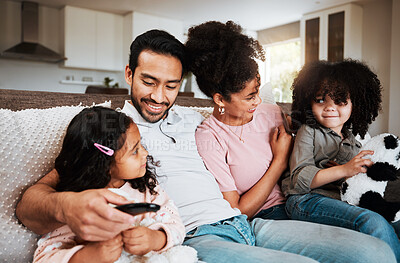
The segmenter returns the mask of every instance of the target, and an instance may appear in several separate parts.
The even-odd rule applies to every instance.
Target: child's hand
[[[151,251],[157,251],[161,249],[165,246],[167,241],[167,237],[164,231],[160,230],[152,230],[146,227],[140,226],[122,232],[124,247],[127,252],[131,254],[138,255],[144,255]]]
[[[374,163],[369,159],[365,159],[361,158],[366,155],[370,155],[374,154],[374,152],[369,150],[363,150],[347,163],[342,166],[345,170],[346,178],[351,177],[359,173],[364,173],[367,171],[367,167],[369,167]]]
[[[118,235],[111,239],[106,241],[96,242],[87,242],[84,247],[80,250],[71,258],[70,263],[75,262],[82,262],[107,263],[111,263],[116,261],[121,255],[123,248],[122,235],[118,233]]]
[[[373,163],[370,159],[361,159],[366,155],[371,155],[375,152],[367,150],[363,150],[347,163],[343,165],[334,165],[329,168],[323,169],[318,171],[315,175],[311,183],[310,188],[313,189],[324,185],[341,179],[345,179],[353,176],[359,173],[364,173],[367,171],[367,167],[371,166]]]

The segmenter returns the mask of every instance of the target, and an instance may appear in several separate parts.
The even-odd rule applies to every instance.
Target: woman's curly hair
[[[188,55],[189,70],[196,76],[196,80],[201,91],[211,98],[216,93],[220,94],[228,101],[230,101],[230,94],[239,92],[243,89],[246,82],[255,78],[258,74],[258,66],[255,59],[265,60],[265,52],[257,40],[243,34],[241,26],[231,21],[229,21],[224,24],[216,21],[210,21],[190,28],[188,32],[188,39],[185,45]]]
[[[336,62],[318,61],[307,64],[302,68],[292,85],[293,94],[292,113],[292,119],[293,127],[296,131],[303,123],[314,127],[317,123],[312,112],[311,103],[315,98],[319,91],[323,97],[327,95],[337,104],[345,102],[350,98],[352,105],[352,112],[350,118],[343,126],[351,130],[354,135],[358,134],[363,138],[368,130],[368,126],[374,121],[381,109],[381,96],[382,88],[377,75],[372,72],[366,64],[356,60],[347,59],[341,62]]]
[[[120,112],[104,107],[91,107],[83,110],[73,118],[68,127],[66,132],[61,151],[55,162],[55,168],[59,175],[59,180],[56,187],[56,191],[71,191],[78,192],[90,189],[94,189],[105,188],[111,179],[110,172],[110,168],[115,162],[115,154],[111,156],[106,155],[94,146],[94,142],[112,149],[116,152],[124,145],[126,138],[126,132],[131,125],[135,125],[131,118]],[[157,183],[155,168],[158,164],[154,162],[151,156],[148,155],[146,173],[143,177],[127,180],[133,188],[143,192],[149,189],[151,194],[158,194],[154,189]]]

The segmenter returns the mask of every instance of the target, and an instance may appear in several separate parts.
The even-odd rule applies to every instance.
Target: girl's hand
[[[359,173],[363,173],[367,172],[367,167],[369,167],[374,164],[373,163],[370,159],[365,159],[361,158],[367,155],[371,155],[375,153],[374,152],[369,150],[363,150],[347,163],[342,166],[345,171],[345,178],[351,177]]]
[[[125,250],[129,253],[135,255],[144,255],[151,251],[156,251],[160,250],[165,246],[167,241],[167,237],[165,232],[161,230],[153,230],[143,226],[139,226],[122,232],[122,238],[124,245]]]
[[[106,263],[111,263],[116,261],[121,255],[123,248],[122,235],[118,233],[118,235],[111,239],[106,241],[96,242],[87,242],[84,247],[80,250],[70,259],[69,263],[77,262],[81,262]]]
[[[282,162],[283,164],[287,164],[288,162],[291,151],[293,145],[292,136],[287,133],[283,125],[280,125],[280,126],[276,128],[271,139],[270,146],[271,144],[271,149],[274,157],[274,161],[278,160]]]

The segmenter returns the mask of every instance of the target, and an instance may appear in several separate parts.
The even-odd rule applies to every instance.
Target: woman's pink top
[[[270,145],[270,139],[273,133],[274,129],[282,123],[281,111],[277,105],[269,104],[260,104],[254,113],[253,118],[250,122],[242,126],[233,126],[227,125],[219,121],[212,115],[199,126],[196,131],[196,143],[200,154],[207,168],[215,177],[219,185],[221,192],[237,191],[240,196],[256,184],[268,169],[273,157]],[[284,203],[285,199],[278,185],[275,185],[266,202],[259,211],[280,204]],[[240,136],[244,142],[240,141]]]

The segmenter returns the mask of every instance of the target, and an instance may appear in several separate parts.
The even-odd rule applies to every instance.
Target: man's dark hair
[[[167,32],[160,30],[150,30],[138,36],[132,43],[130,47],[129,66],[133,73],[133,75],[138,64],[138,58],[141,52],[145,50],[151,51],[160,54],[166,55],[170,55],[180,60],[182,67],[182,77],[186,75],[187,69],[186,56],[185,52],[185,48],[183,44],[173,36]]]

